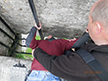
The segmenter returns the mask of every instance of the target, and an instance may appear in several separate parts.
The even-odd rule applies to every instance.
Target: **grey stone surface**
[[[30,71],[31,63],[32,63],[31,60],[29,60],[17,59],[9,57],[0,56],[0,81],[24,81],[25,77],[28,72],[29,69]],[[19,63],[20,62],[22,66],[23,64],[27,67],[25,68],[17,67],[13,67],[13,65],[15,65]]]
[[[81,35],[84,31],[87,26],[88,20],[88,14],[91,7],[97,0],[34,0],[35,5],[37,10],[39,20],[42,24],[43,27],[42,30],[44,34],[44,36],[51,34],[58,37],[65,37],[70,38],[75,36],[76,37],[82,36]],[[28,2],[28,0],[0,0],[0,13],[2,17],[4,17],[5,20],[10,23],[10,26],[15,30],[20,33],[27,33],[29,32],[31,27],[34,23],[34,21],[31,10],[30,9]]]

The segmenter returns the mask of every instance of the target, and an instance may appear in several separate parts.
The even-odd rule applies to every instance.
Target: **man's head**
[[[97,21],[103,24],[104,27],[108,27],[108,0],[99,0],[98,2],[94,4],[94,6],[91,11],[90,16],[92,17],[93,21],[93,22]]]
[[[98,45],[107,44],[108,42],[108,0],[100,0],[96,2],[92,7],[89,14],[89,23],[87,28],[89,32],[89,34],[93,41]]]
[[[56,39],[51,35],[50,35],[45,39],[51,41]]]

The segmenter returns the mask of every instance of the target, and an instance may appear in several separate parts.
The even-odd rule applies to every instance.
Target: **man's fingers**
[[[34,50],[36,49],[33,49],[32,51],[32,55],[34,58]]]
[[[75,38],[71,39],[66,39],[69,41],[75,41],[77,39]]]
[[[39,28],[35,22],[35,25],[34,25],[39,31],[41,28],[41,23],[39,23]]]

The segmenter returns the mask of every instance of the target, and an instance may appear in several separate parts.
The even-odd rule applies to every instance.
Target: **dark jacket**
[[[91,69],[83,60],[76,52],[72,52],[71,54],[67,55],[55,56],[49,55],[43,51],[39,48],[37,48],[36,50],[35,48],[34,54],[35,58],[49,71],[55,75],[59,77],[61,77],[70,81],[102,81],[94,74],[99,73],[101,73],[101,71],[93,72]],[[108,72],[108,45],[104,45],[98,46],[93,43],[90,42],[80,47],[82,48],[93,54],[93,55],[104,67]],[[96,68],[98,68],[97,66]]]

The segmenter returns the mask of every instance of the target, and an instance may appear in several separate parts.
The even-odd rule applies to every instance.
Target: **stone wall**
[[[34,0],[35,6],[37,10],[39,20],[42,24],[42,30],[44,34],[44,36],[46,36],[50,34],[54,36],[61,37],[65,37],[69,38],[76,37],[82,36],[81,35],[84,31],[87,26],[88,22],[88,17],[89,11],[91,7],[97,0]],[[1,16],[5,18],[10,24],[13,29],[20,33],[27,33],[29,32],[31,27],[32,27],[34,23],[34,19],[29,5],[28,0],[0,0],[0,12]]]
[[[24,81],[25,77],[28,73],[28,72],[31,68],[31,65],[32,61],[31,60],[27,60],[19,59],[8,57],[0,56],[0,81]],[[17,66],[20,62],[21,65],[25,65],[25,67],[21,68],[23,67],[15,67],[13,66],[17,64]]]

